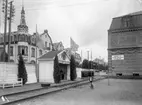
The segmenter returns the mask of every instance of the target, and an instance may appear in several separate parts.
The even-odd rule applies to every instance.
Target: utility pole
[[[3,2],[5,2],[5,6],[4,4],[5,8],[4,6],[5,12],[4,10],[5,14],[5,20],[4,24],[5,22],[4,27],[4,47],[3,45],[4,49],[4,52],[3,59],[5,63],[5,58],[6,54],[5,56],[6,50],[5,52],[6,44],[6,39],[7,27],[7,10],[8,0],[4,0]]]
[[[91,50],[91,70],[92,68],[92,48]]]
[[[10,4],[10,11],[8,21],[9,19],[9,28],[8,41],[8,62],[10,62],[10,50],[11,38],[11,26],[12,14],[12,6],[13,8],[12,2],[14,1],[11,1]]]
[[[36,65],[35,63],[36,70],[37,82],[39,82],[39,72],[38,67],[37,54],[37,49],[38,51],[37,46],[38,48],[37,43],[37,38],[38,40],[37,35],[38,35],[37,28],[37,23],[36,25],[36,35],[35,33],[36,37],[36,41],[35,39],[36,43],[35,42],[36,46]]]
[[[89,60],[89,51],[87,51],[87,52],[88,62]]]

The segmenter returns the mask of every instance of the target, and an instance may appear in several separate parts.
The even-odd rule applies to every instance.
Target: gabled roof
[[[47,53],[38,58],[38,59],[42,60],[42,59],[46,60],[44,59],[53,59],[56,55],[60,53],[62,51],[51,51]]]

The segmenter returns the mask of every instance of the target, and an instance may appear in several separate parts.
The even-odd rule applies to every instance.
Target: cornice
[[[113,33],[128,32],[137,31],[142,31],[142,27],[139,27],[135,28],[128,28],[118,29],[114,29],[110,30],[112,29],[108,30],[108,32]]]

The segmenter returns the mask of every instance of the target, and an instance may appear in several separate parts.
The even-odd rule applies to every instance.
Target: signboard
[[[112,60],[124,60],[124,55],[112,55]]]

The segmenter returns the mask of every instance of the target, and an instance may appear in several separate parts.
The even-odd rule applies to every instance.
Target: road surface
[[[142,105],[142,80],[130,80],[114,79],[110,79],[110,86],[108,86],[108,83],[107,78],[106,80],[102,80],[97,82],[94,82],[95,87],[94,89],[90,89],[89,85],[80,86],[80,87],[73,88],[59,92],[55,94],[47,95],[43,96],[17,103],[14,105]]]

